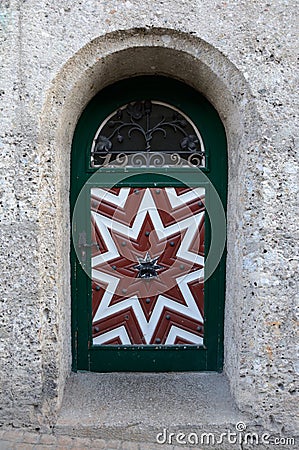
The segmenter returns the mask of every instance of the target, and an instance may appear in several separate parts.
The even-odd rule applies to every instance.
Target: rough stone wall
[[[190,37],[190,54],[205,61],[201,70],[207,65],[222,77],[224,85],[231,87],[231,103],[220,112],[228,133],[230,178],[229,195],[228,232],[228,275],[226,308],[225,369],[230,379],[232,391],[240,408],[250,410],[258,421],[271,428],[294,429],[296,364],[295,355],[296,296],[298,290],[296,250],[296,212],[298,208],[298,160],[295,153],[296,119],[295,49],[296,43],[296,1],[263,1],[215,0],[145,1],[141,4],[135,0],[80,1],[64,0],[2,0],[0,4],[1,48],[0,194],[1,232],[1,350],[1,420],[6,423],[23,424],[53,423],[62,395],[65,380],[70,368],[70,309],[68,247],[69,243],[68,194],[69,154],[60,142],[70,142],[79,111],[100,86],[112,81],[129,69],[119,67],[125,61],[116,57],[112,65],[100,72],[102,54],[120,50],[129,29],[132,48],[146,35],[147,45],[164,47],[179,46],[177,32]],[[204,92],[217,108],[217,99],[212,92],[213,81],[199,84],[200,74],[187,75],[193,59],[184,58],[184,68],[173,58],[173,75],[179,73]],[[171,73],[171,68],[159,69],[164,59],[156,57],[154,49],[135,73]],[[80,72],[90,70],[90,90],[69,100],[68,95],[79,82]],[[234,71],[226,75],[226,59],[244,79],[245,89],[239,83],[234,93]],[[88,64],[88,58],[98,60],[98,73],[94,74]],[[252,121],[244,123],[245,112],[254,106],[257,112],[251,114]],[[133,48],[129,59],[133,65],[137,50]],[[72,59],[83,47],[86,52],[78,59]],[[220,56],[208,59],[213,47]],[[60,109],[64,113],[51,117],[51,111]],[[238,142],[244,137],[244,144],[237,152]],[[196,48],[196,39],[207,44]],[[98,54],[92,54],[98,44]],[[233,207],[239,201],[238,211]]]

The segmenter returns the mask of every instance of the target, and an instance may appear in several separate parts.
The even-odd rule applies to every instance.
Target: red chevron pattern
[[[98,243],[98,248],[92,252],[92,315],[93,345],[139,345],[143,344],[176,345],[203,345],[204,294],[203,289],[204,267],[204,228],[205,208],[204,203],[205,193],[204,188],[115,188],[111,189],[91,188],[91,209],[92,241]]]

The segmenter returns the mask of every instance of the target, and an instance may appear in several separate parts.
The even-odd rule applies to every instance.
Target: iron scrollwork
[[[205,152],[202,139],[197,129],[187,117],[169,105],[159,102],[146,100],[128,104],[118,110],[101,125],[95,137],[91,153],[91,159],[93,167],[134,167],[193,166],[203,167],[205,163]]]

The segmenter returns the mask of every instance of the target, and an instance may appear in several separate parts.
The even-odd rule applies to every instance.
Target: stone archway
[[[240,377],[243,341],[250,332],[250,323],[242,324],[242,310],[238,299],[242,297],[242,281],[245,277],[242,267],[242,249],[248,245],[249,237],[243,229],[239,229],[237,240],[235,234],[245,208],[246,189],[244,173],[248,166],[248,150],[256,138],[259,127],[259,119],[246,80],[234,65],[216,49],[204,41],[176,31],[165,29],[138,29],[112,33],[94,40],[81,49],[68,61],[55,78],[46,99],[42,116],[39,141],[39,150],[43,172],[40,179],[40,197],[44,199],[40,211],[40,233],[39,238],[41,307],[55,311],[56,334],[48,327],[42,328],[43,373],[45,397],[44,414],[54,418],[61,402],[65,381],[70,371],[71,352],[70,335],[70,286],[69,251],[70,233],[69,224],[69,172],[72,137],[77,121],[89,100],[102,88],[118,80],[135,75],[152,74],[166,75],[183,81],[199,91],[215,106],[225,126],[228,140],[229,176],[228,211],[228,242],[226,314],[225,325],[225,368],[238,404],[252,404],[254,400],[242,397],[241,392],[246,390],[246,380]]]

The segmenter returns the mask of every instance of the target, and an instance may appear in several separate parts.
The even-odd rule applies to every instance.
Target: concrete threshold
[[[248,417],[237,409],[231,396],[228,383],[225,375],[216,373],[187,373],[73,373],[68,380],[58,421],[54,433],[93,438],[126,440],[144,442],[156,442],[157,433],[193,433],[214,432],[218,434],[227,430],[236,431],[235,425],[240,422],[247,424],[251,422]]]

